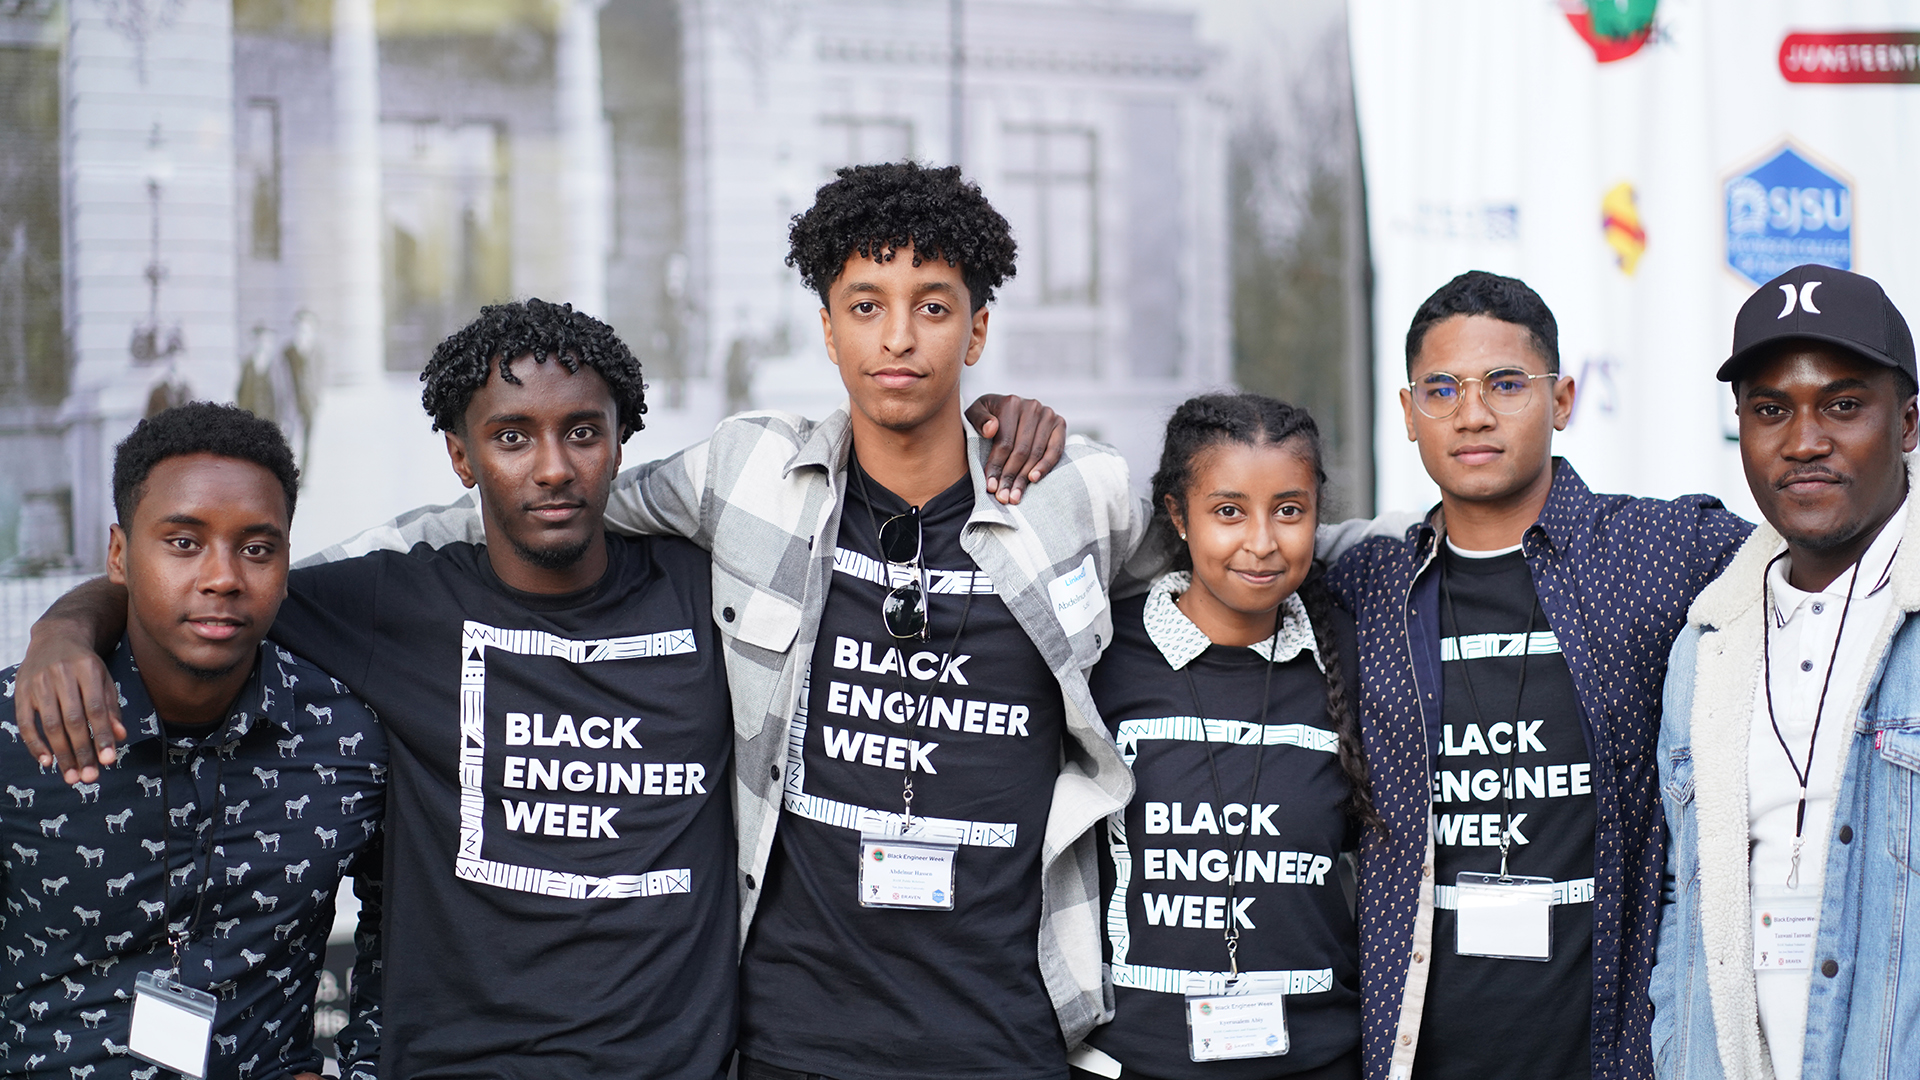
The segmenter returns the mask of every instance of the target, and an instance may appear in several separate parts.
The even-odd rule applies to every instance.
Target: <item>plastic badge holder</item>
[[[951,911],[954,906],[954,864],[959,844],[927,837],[862,831],[859,867],[859,900],[863,907]]]
[[[135,993],[129,1036],[129,1052],[134,1056],[175,1071],[193,1080],[204,1077],[218,999],[209,993],[185,986],[155,972],[141,972],[136,976]]]
[[[1195,972],[1188,975],[1185,1003],[1190,1059],[1196,1062],[1285,1055],[1291,1048],[1285,1013],[1285,981],[1272,976],[1248,973],[1232,978],[1216,990],[1207,974]]]
[[[1551,960],[1551,919],[1555,885],[1551,878],[1464,872],[1456,876],[1456,953],[1462,955],[1542,962]]]

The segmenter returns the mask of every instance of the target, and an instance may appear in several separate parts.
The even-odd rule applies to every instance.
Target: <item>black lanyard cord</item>
[[[1817,703],[1804,769],[1796,760],[1779,727],[1772,698],[1770,645],[1775,612],[1770,599],[1769,580],[1773,567],[1789,555],[1784,551],[1769,562],[1762,579],[1763,618],[1768,622],[1763,628],[1763,670],[1764,694],[1770,725],[1799,785],[1796,820],[1787,887],[1792,889],[1798,888],[1807,794],[1824,707],[1854,594],[1865,556],[1855,562]]]
[[[1527,630],[1522,642],[1521,663],[1514,705],[1506,770],[1501,785],[1502,810],[1501,859],[1500,877],[1507,880],[1512,828],[1511,799],[1515,778],[1527,668],[1539,607],[1536,597],[1528,615]],[[1455,647],[1463,682],[1476,722],[1484,723],[1485,716],[1481,709],[1471,680],[1459,622],[1448,577],[1443,566],[1441,580],[1441,590],[1448,620],[1453,624]]]
[[[200,924],[210,884],[208,880],[213,860],[213,845],[208,842],[204,865],[200,866],[201,881],[192,914],[180,932],[175,933],[168,922],[172,912],[172,872],[171,814],[173,807],[167,778],[172,747],[163,734],[161,741],[160,781],[163,802],[162,837],[164,859],[162,929],[166,933],[173,950],[173,975],[177,979],[183,976],[180,967],[181,951],[189,942]],[[216,755],[215,792],[220,793],[225,758]],[[188,850],[188,866],[195,866],[190,844]],[[211,812],[208,818],[208,828],[214,827],[214,818]],[[220,808],[217,800],[212,810],[217,812]]]
[[[1247,823],[1238,840],[1227,873],[1225,940],[1230,960],[1230,978],[1238,978],[1237,949],[1239,935],[1234,907],[1239,877],[1246,847],[1253,830],[1254,812],[1259,793],[1261,772],[1265,757],[1266,724],[1271,700],[1271,681],[1281,628],[1281,614],[1277,610],[1275,628],[1269,647],[1263,682],[1262,704],[1257,729],[1256,752],[1250,793],[1247,804]],[[1188,685],[1196,717],[1205,733],[1206,718],[1192,673],[1192,666],[1200,658],[1196,656],[1181,668]],[[1215,797],[1225,813],[1225,801],[1212,740],[1207,737],[1204,742]]]

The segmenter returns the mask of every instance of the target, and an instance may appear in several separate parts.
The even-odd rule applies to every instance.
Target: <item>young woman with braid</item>
[[[1146,596],[1115,604],[1115,639],[1091,678],[1094,697],[1137,781],[1135,800],[1107,824],[1104,915],[1118,1012],[1073,1058],[1075,1076],[1207,1080],[1359,1078],[1360,1006],[1356,926],[1339,870],[1341,856],[1380,821],[1371,806],[1349,679],[1356,666],[1352,620],[1333,605],[1312,554],[1324,480],[1318,431],[1307,411],[1257,394],[1196,396],[1172,414],[1153,490],[1157,527],[1176,554],[1176,570],[1156,578]],[[1261,1006],[1223,996],[1230,985],[1260,996]],[[1246,1022],[1221,1026],[1229,1014]]]

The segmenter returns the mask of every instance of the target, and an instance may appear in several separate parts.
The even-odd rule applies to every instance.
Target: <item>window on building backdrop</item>
[[[250,254],[255,259],[277,261],[281,258],[281,175],[280,112],[278,100],[269,98],[255,98],[248,103],[245,115],[244,143],[242,149],[243,189],[248,195]]]
[[[470,320],[480,305],[508,298],[512,289],[507,136],[503,125],[483,121],[451,124],[429,120],[386,120],[381,126],[387,288],[386,358],[390,370],[418,370],[441,339]]]
[[[904,118],[881,117],[827,116],[820,120],[822,181],[831,180],[836,170],[844,165],[900,161],[914,158],[914,134],[912,121]]]
[[[1097,136],[1093,129],[1081,125],[1011,124],[1002,129],[1002,176],[995,200],[1012,223],[1021,251],[1021,271],[1005,292],[1008,306],[1024,309],[1008,342],[1008,366],[1017,372],[1062,375],[1097,375],[1099,278]]]

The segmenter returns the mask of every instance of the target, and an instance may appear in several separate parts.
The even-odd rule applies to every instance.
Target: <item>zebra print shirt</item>
[[[62,1072],[90,1080],[155,1079],[155,1067],[127,1053],[131,998],[137,973],[171,969],[170,933],[186,932],[179,979],[219,998],[207,1076],[235,1080],[321,1070],[313,1040],[315,1002],[340,880],[365,865],[377,890],[386,768],[386,739],[371,711],[320,670],[269,642],[262,643],[255,674],[222,723],[193,733],[160,723],[124,638],[109,662],[129,736],[115,764],[94,783],[71,787],[34,761],[20,742],[13,698],[14,668],[0,672],[0,944],[0,1071]],[[364,881],[360,949],[346,1027],[335,1036],[344,1076],[373,1075],[378,1053],[378,903]]]

